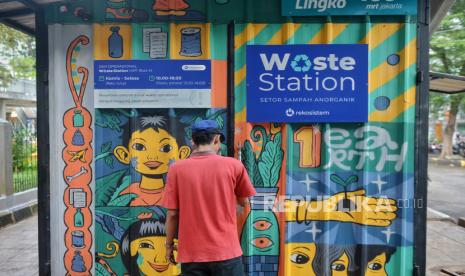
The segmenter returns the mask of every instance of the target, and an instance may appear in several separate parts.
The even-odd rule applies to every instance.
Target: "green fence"
[[[26,129],[14,130],[13,149],[13,177],[14,191],[15,193],[25,191],[37,187],[38,180],[37,177],[37,140],[36,136]]]

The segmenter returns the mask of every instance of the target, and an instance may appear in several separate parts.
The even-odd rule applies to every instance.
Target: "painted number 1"
[[[300,156],[299,167],[304,168],[316,168],[320,166],[321,142],[321,133],[318,128],[311,126],[306,126],[297,130],[294,134],[294,142],[299,143],[300,147]]]

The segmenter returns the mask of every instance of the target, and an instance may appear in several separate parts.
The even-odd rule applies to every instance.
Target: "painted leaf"
[[[98,109],[96,109],[96,120],[95,124],[100,127],[103,128],[108,128],[119,132],[121,131],[120,124],[121,126],[121,121],[120,121],[118,112],[110,111],[102,111]]]
[[[353,175],[351,176],[345,181],[346,185],[349,185],[358,181],[358,177],[357,175]]]
[[[95,206],[106,206],[122,179],[128,170],[124,169],[115,172],[106,176],[96,179],[96,193],[95,191],[96,199]]]
[[[264,183],[264,187],[275,187],[279,179],[283,158],[284,153],[281,147],[281,132],[275,135],[273,140],[268,142],[265,146],[259,159],[258,164],[259,171]]]
[[[104,153],[109,152],[112,146],[112,142],[110,140],[109,142],[102,144],[101,149],[101,153]]]
[[[335,174],[331,174],[330,179],[332,181],[337,184],[345,187],[346,185],[345,181],[342,178]]]
[[[218,125],[218,127],[220,130],[224,128],[224,120],[222,116],[217,116],[216,119],[215,119]]]
[[[113,169],[114,167],[114,160],[112,156],[108,156],[104,158],[104,161],[107,166]]]
[[[125,175],[122,179],[119,185],[113,194],[110,200],[111,201],[115,200],[121,193],[124,190],[130,186],[131,182],[131,176],[129,175]]]
[[[125,194],[123,195],[122,195],[109,202],[107,206],[129,206],[129,204],[134,198],[138,198],[136,194]]]
[[[251,144],[250,141],[246,140],[242,149],[242,161],[252,182],[255,187],[262,187],[264,186],[262,177],[261,176],[258,167],[254,152]]]

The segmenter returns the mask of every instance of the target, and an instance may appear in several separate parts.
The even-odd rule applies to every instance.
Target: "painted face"
[[[176,139],[165,130],[160,128],[157,131],[151,128],[145,129],[147,130],[133,132],[127,148],[123,146],[119,146],[115,148],[115,156],[123,163],[127,164],[131,163],[135,170],[143,175],[158,175],[167,173],[169,165],[173,161],[186,158],[190,153],[190,149],[186,146],[179,148]]]
[[[338,258],[340,259],[335,260],[331,265],[332,276],[347,276],[348,274],[349,259],[346,253],[344,253]]]
[[[381,254],[376,256],[376,257],[369,261],[365,270],[365,276],[372,276],[370,275],[377,276],[387,276],[386,269],[385,271],[386,259],[387,259],[385,253],[381,253]]]
[[[145,237],[134,240],[130,243],[130,249],[131,257],[137,256],[136,261],[140,270],[143,275],[172,275],[172,270],[168,268],[170,268],[170,263],[166,259],[166,249],[164,245],[166,237],[152,236],[150,237]]]
[[[285,267],[285,275],[303,275],[316,276],[312,266],[312,263],[316,253],[316,244],[312,243],[290,243],[285,245],[285,254],[286,258]]]

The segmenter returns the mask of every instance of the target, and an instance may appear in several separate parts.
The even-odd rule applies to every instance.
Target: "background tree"
[[[25,34],[2,24],[0,24],[0,87],[7,87],[15,79],[35,79],[35,41],[34,37]]]
[[[457,0],[447,15],[443,20],[437,31],[433,35],[431,40],[430,59],[430,63],[432,71],[462,76],[465,76],[465,0]],[[445,108],[447,110],[446,123],[443,138],[443,147],[440,158],[445,158],[452,155],[452,142],[455,129],[457,115],[460,110],[465,110],[465,93],[453,95],[445,95],[434,93],[431,96],[430,104],[432,112],[438,111]]]

